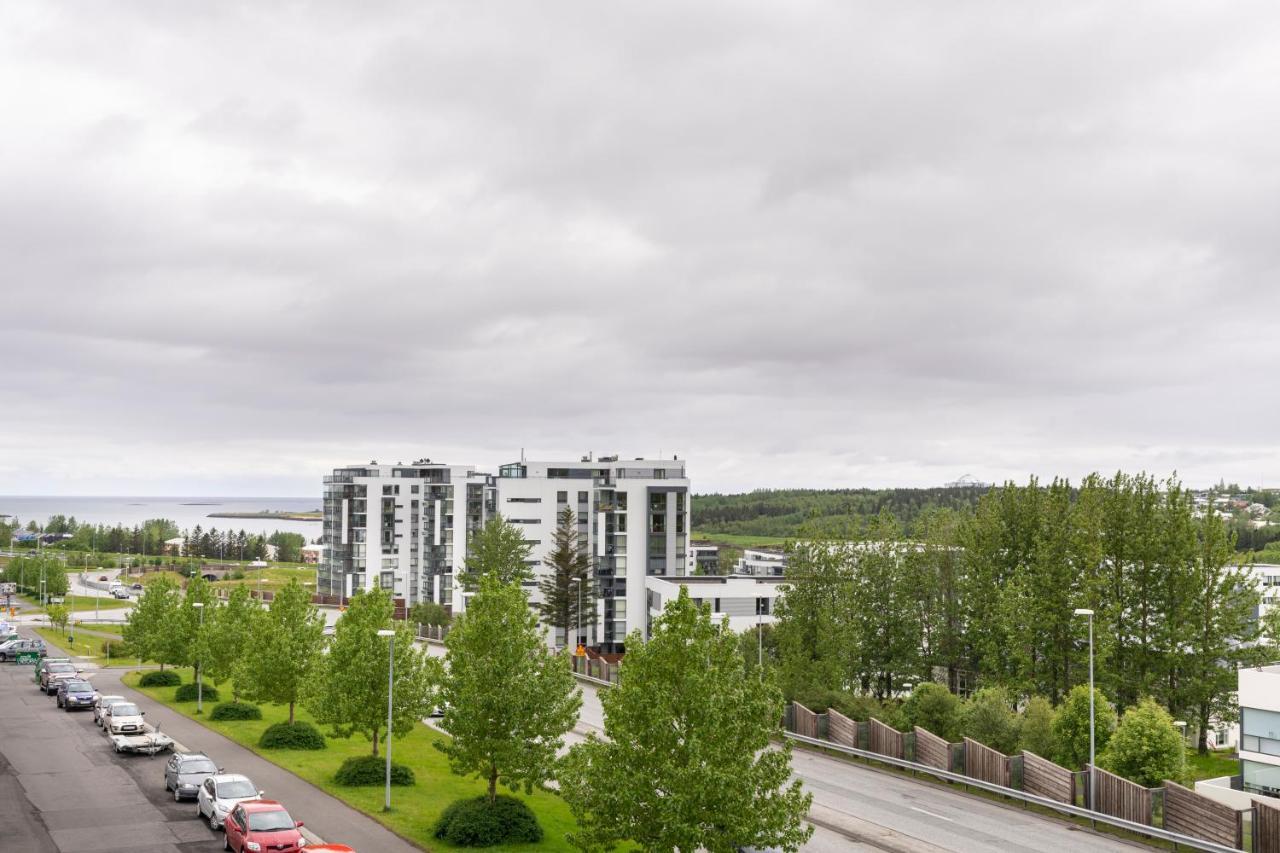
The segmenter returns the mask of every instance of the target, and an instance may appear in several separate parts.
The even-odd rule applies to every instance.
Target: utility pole
[[[1089,689],[1090,711],[1089,715],[1090,729],[1090,753],[1088,791],[1089,797],[1088,808],[1095,810],[1096,775],[1095,770],[1096,759],[1095,750],[1095,698],[1094,675],[1094,649],[1093,628],[1094,610],[1086,608],[1078,608],[1074,610],[1075,615],[1088,617],[1089,627]]]

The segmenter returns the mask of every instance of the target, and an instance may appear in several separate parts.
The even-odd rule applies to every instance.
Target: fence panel
[[[876,719],[872,718],[869,722],[869,750],[879,754],[901,759],[904,757],[903,733],[887,725]]]
[[[950,758],[951,754],[950,745],[948,741],[918,726],[914,728],[916,738],[916,760],[920,763],[943,770],[951,770]]]
[[[1104,770],[1096,768],[1092,775],[1096,782],[1097,789],[1094,795],[1094,806],[1097,811],[1129,821],[1146,825],[1152,825],[1152,796],[1149,789]]]
[[[1035,754],[1024,750],[1023,754],[1023,789],[1027,792],[1068,804],[1074,804],[1076,798],[1075,773]]]
[[[1002,753],[965,736],[965,774],[974,778],[994,784],[1010,787],[1010,770],[1008,758]]]
[[[1241,848],[1243,839],[1241,813],[1229,806],[1204,796],[1171,781],[1166,781],[1165,789],[1164,828],[1173,831],[1225,845]]]
[[[798,702],[793,702],[794,713],[793,718],[793,727],[796,734],[814,738],[818,737],[817,714]]]
[[[828,739],[841,745],[858,748],[858,723],[842,714],[833,708],[828,710]]]
[[[1253,823],[1254,853],[1280,853],[1280,807],[1270,804],[1266,798],[1254,798]]]

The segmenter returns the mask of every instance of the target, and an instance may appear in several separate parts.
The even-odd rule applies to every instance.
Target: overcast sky
[[[1280,487],[1280,287],[1280,7],[1272,2],[763,2],[157,3],[9,3],[0,8],[0,345],[6,392],[0,405],[0,493],[311,495],[334,465],[427,457],[494,468],[519,456],[681,454],[699,492],[790,486],[937,485],[968,473],[983,480],[1140,469],[1206,484],[1219,478]]]

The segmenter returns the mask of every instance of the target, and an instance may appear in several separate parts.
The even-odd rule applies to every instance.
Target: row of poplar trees
[[[1149,695],[1175,715],[1199,722],[1202,751],[1211,716],[1232,716],[1237,666],[1267,657],[1255,615],[1260,596],[1247,566],[1240,564],[1230,527],[1219,517],[1196,512],[1193,495],[1174,478],[1161,481],[1147,475],[1118,474],[1107,479],[1093,474],[1075,487],[1063,479],[994,488],[970,512],[940,511],[927,515],[917,540],[904,543],[899,523],[887,513],[843,539],[804,538],[790,546],[787,593],[777,606],[777,656],[783,687],[793,696],[814,690],[843,690],[885,698],[922,679],[938,678],[957,691],[996,684],[1020,696],[1043,695],[1055,703],[1088,677],[1088,621],[1073,612],[1078,608],[1093,609],[1097,683],[1124,708]]]

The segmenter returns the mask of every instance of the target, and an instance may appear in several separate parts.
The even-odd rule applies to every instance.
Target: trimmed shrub
[[[192,702],[197,701],[199,684],[193,683],[181,684],[175,693],[175,700],[181,702]],[[217,701],[219,698],[217,688],[210,684],[205,684],[202,689],[202,696],[204,700],[213,701]]]
[[[262,720],[262,713],[259,707],[252,704],[233,701],[216,705],[212,711],[210,719],[216,721],[247,720]]]
[[[131,650],[123,640],[104,640],[101,644],[100,649],[100,653],[105,656],[109,656],[113,658],[129,658],[134,656]]]
[[[386,769],[385,758],[368,755],[345,759],[335,775],[334,780],[339,785],[350,786],[383,785],[386,780]],[[415,784],[415,775],[409,767],[392,762],[391,768],[391,785],[410,786]]]
[[[163,687],[176,686],[181,684],[181,678],[177,672],[170,670],[155,670],[144,673],[141,677],[139,683],[140,687]]]
[[[510,796],[500,795],[492,805],[485,796],[456,801],[448,806],[437,823],[434,832],[435,837],[459,846],[474,847],[486,847],[509,843],[536,843],[542,839],[543,833],[533,813],[523,801]]]
[[[264,731],[259,741],[259,747],[273,749],[295,749],[318,750],[326,748],[325,738],[316,727],[309,723],[299,721],[291,725],[286,722],[274,724]]]

